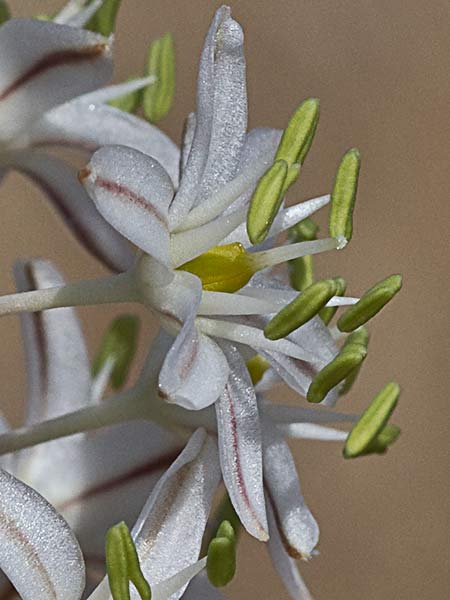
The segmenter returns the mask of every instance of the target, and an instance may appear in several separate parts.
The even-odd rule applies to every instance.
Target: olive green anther
[[[120,388],[126,381],[131,363],[136,352],[139,327],[139,320],[136,316],[130,315],[123,315],[118,317],[112,322],[103,339],[98,353],[93,363],[92,370],[93,376],[97,375],[108,361],[112,361],[112,369],[110,379],[112,387],[116,389]]]
[[[320,316],[325,325],[328,325],[337,311],[338,307],[323,307],[319,313],[319,317]],[[337,290],[336,291],[335,296],[344,296],[346,289],[346,281],[341,277],[337,277],[333,279],[336,283]]]
[[[233,579],[236,568],[236,537],[233,527],[229,521],[223,521],[219,527],[216,535],[211,541],[208,547],[207,561],[206,568],[209,581],[216,587],[222,587],[226,585]]]
[[[294,300],[286,306],[276,315],[269,321],[264,330],[264,334],[268,339],[275,340],[285,337],[314,317],[318,312],[335,295],[337,287],[336,283],[332,278],[314,283],[307,288]]]
[[[349,241],[352,236],[353,226],[352,222],[360,168],[360,154],[358,150],[354,148],[348,151],[344,156],[338,168],[331,197],[331,202],[329,218],[329,227],[330,237],[344,236]]]
[[[165,117],[169,111],[172,105],[175,92],[175,54],[173,36],[169,33],[166,34],[152,43],[149,50],[146,71],[146,75],[152,75],[156,77],[156,82],[150,85],[144,90],[143,97],[143,102],[144,116],[152,123],[156,123]]]
[[[320,403],[331,389],[344,380],[363,362],[367,354],[367,349],[361,344],[351,343],[344,346],[339,354],[315,376],[307,392],[307,401],[314,403]]]
[[[129,585],[131,581],[139,594],[142,600],[151,600],[151,589],[141,570],[139,560],[135,546],[127,525],[123,521],[108,530],[106,538],[106,562],[109,585],[113,599],[116,600],[130,600],[130,592]]]
[[[250,241],[254,244],[259,244],[263,242],[267,235],[275,217],[280,207],[283,197],[283,187],[287,175],[288,167],[287,163],[283,160],[277,160],[269,168],[259,181],[252,197],[247,216],[247,230]]]
[[[275,160],[284,160],[290,166],[296,163],[302,165],[311,146],[319,118],[319,99],[311,98],[302,102],[291,118],[284,132],[276,153]]]
[[[369,334],[367,329],[363,326],[362,326],[350,334],[347,339],[345,346],[348,348],[352,344],[359,344],[367,350],[369,339]],[[341,395],[348,393],[353,386],[359,374],[362,365],[359,365],[348,375],[343,384],[340,390]]]
[[[113,33],[115,29],[117,13],[121,4],[121,0],[103,0],[102,4],[89,21],[85,28],[107,37]]]
[[[313,255],[307,255],[289,261],[289,276],[292,287],[298,291],[302,291],[314,282]],[[307,218],[294,225],[289,231],[289,240],[294,243],[304,241],[311,241],[316,239],[319,227],[311,218]]]
[[[382,309],[398,292],[402,286],[402,279],[401,275],[392,275],[378,283],[367,291],[358,302],[347,309],[340,317],[337,323],[338,328],[344,332],[349,332],[364,324]]]
[[[397,383],[391,382],[384,387],[377,395],[352,429],[347,439],[343,453],[346,458],[353,458],[364,454],[371,446],[375,441],[375,447],[386,449],[386,443],[392,443],[398,436],[400,430],[392,429],[384,430],[391,415],[397,404],[400,392],[400,388]],[[376,439],[385,430],[382,436],[377,445]]]

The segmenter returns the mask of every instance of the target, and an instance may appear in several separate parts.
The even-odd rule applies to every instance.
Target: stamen
[[[358,344],[364,347],[367,351],[369,340],[369,334],[367,329],[363,326],[362,326],[349,335],[347,339],[344,347],[348,347],[352,344]],[[341,395],[348,393],[353,386],[359,374],[362,365],[360,364],[349,374],[345,380],[340,392]]]
[[[229,521],[223,521],[219,527],[215,536],[211,541],[208,548],[206,568],[209,581],[216,587],[222,587],[228,584],[234,578],[236,567],[236,537],[234,529]]]
[[[97,104],[110,102],[132,93],[140,90],[148,85],[155,83],[156,79],[153,75],[148,77],[136,78],[119,84],[111,85],[83,95],[77,98],[76,102],[82,102],[88,104]]]
[[[156,84],[146,88],[143,95],[143,103],[144,115],[149,122],[156,123],[166,116],[172,106],[175,88],[175,57],[173,39],[171,33],[167,33],[160,38],[153,41],[150,47],[148,55],[146,74],[156,78]]]
[[[341,236],[337,238],[329,238],[307,242],[301,242],[280,247],[264,251],[253,253],[251,256],[253,265],[259,270],[279,264],[299,257],[316,254],[331,250],[342,249],[347,245],[347,240]]]
[[[329,306],[325,307],[319,311],[319,315],[326,326],[329,324],[336,312],[339,305],[339,303],[333,307]],[[334,280],[336,284],[336,294],[339,298],[339,296],[343,296],[346,290],[346,281],[341,277],[335,277]]]
[[[294,289],[301,291],[311,285],[314,281],[313,257],[309,255],[293,259],[289,264],[289,275],[291,284]],[[289,232],[289,240],[292,244],[304,241],[312,241],[317,239],[317,233],[319,229],[318,225],[310,218],[306,218],[293,227]]]
[[[290,166],[303,163],[311,146],[317,126],[319,118],[319,100],[314,98],[309,98],[301,103],[294,114],[291,118],[287,127],[284,132],[274,160],[284,160]]]
[[[331,205],[329,219],[329,229],[330,235],[334,237],[343,236],[349,241],[351,240],[353,228],[352,220],[356,196],[360,166],[360,155],[358,150],[353,148],[345,154],[338,168],[333,189],[331,196]]]

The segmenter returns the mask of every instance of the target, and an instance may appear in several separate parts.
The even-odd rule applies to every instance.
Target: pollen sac
[[[298,291],[302,291],[314,282],[313,259],[313,255],[307,255],[289,261],[289,276],[292,287]],[[289,240],[293,243],[305,241],[311,241],[316,239],[319,228],[317,224],[310,218],[306,218],[291,228],[289,232]]]
[[[307,401],[314,403],[320,403],[331,389],[344,380],[357,368],[361,365],[367,354],[367,350],[362,344],[356,343],[349,343],[344,345],[340,353],[316,375],[309,387],[307,394]]]
[[[124,315],[115,319],[110,326],[104,337],[99,351],[94,361],[92,369],[94,377],[98,375],[108,362],[111,362],[111,372],[110,379],[112,387],[115,389],[122,387],[126,381],[131,364],[136,351],[139,326],[139,322],[138,318],[132,315]]]
[[[290,120],[288,125],[284,132],[276,153],[275,160],[284,160],[290,167],[295,164],[302,165],[312,144],[319,118],[319,100],[314,98],[310,98],[301,103]]]
[[[369,339],[369,334],[367,329],[363,326],[362,326],[349,335],[346,341],[345,346],[347,348],[353,344],[359,344],[367,351]],[[349,392],[355,382],[357,378],[362,365],[360,364],[347,376],[341,389],[339,394],[343,395]]]
[[[399,275],[392,275],[378,283],[366,292],[357,303],[350,307],[342,314],[337,323],[338,328],[344,332],[350,332],[364,324],[381,310],[398,292],[402,286],[402,277]]]
[[[336,312],[338,307],[325,307],[319,311],[319,315],[326,326],[329,324]],[[341,277],[335,277],[334,280],[336,284],[336,291],[335,296],[344,296],[346,289],[346,281]]]
[[[256,385],[262,378],[266,370],[270,368],[270,364],[262,357],[259,355],[255,355],[246,362],[246,366],[250,376],[253,385]]]
[[[114,32],[115,28],[117,14],[122,0],[103,0],[103,1],[100,7],[93,16],[86,26],[87,29],[99,33],[104,36],[107,37]]]
[[[331,205],[329,219],[329,230],[331,238],[340,236],[345,237],[348,241],[351,239],[353,230],[353,214],[357,190],[358,180],[360,168],[360,154],[358,150],[354,148],[348,151],[344,156],[338,168],[331,197]]]
[[[206,568],[209,581],[216,587],[222,587],[226,585],[233,579],[236,568],[236,538],[234,530],[229,521],[223,521],[217,531],[216,535],[211,541],[208,548],[207,561]]]
[[[398,428],[394,427],[387,428],[386,425],[391,415],[397,404],[400,392],[400,388],[397,383],[391,382],[384,387],[377,395],[352,429],[347,439],[343,453],[346,458],[353,458],[371,452],[384,452],[389,444],[393,442],[398,436],[400,432]]]
[[[286,306],[274,317],[269,322],[264,329],[264,333],[267,338],[272,340],[276,340],[284,337],[307,322],[317,314],[336,293],[337,287],[335,280],[331,279],[327,279],[314,283],[303,291],[298,297]]]
[[[145,90],[143,96],[143,105],[145,117],[152,123],[156,123],[165,117],[168,113],[172,105],[175,91],[175,56],[173,38],[170,32],[166,34],[152,43],[149,51],[146,71],[146,75],[154,75],[156,78],[156,82],[148,86]]]
[[[130,600],[130,594],[129,585],[132,581],[142,600],[151,600],[151,589],[141,570],[137,553],[132,537],[126,524],[122,522],[109,529],[106,538],[106,561],[109,584],[112,596],[114,600]]]
[[[250,279],[257,270],[253,265],[251,257],[240,243],[234,243],[226,245],[214,247],[198,257],[180,266],[179,269],[189,272],[199,277],[202,282],[202,286],[205,291],[227,292],[232,293],[242,288]]]
[[[252,197],[247,217],[247,231],[250,241],[255,245],[263,242],[267,235],[274,219],[278,212],[283,198],[284,186],[288,171],[288,164],[283,160],[276,160],[261,178]]]

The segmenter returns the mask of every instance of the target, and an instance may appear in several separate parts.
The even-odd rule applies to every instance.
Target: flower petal
[[[144,575],[151,585],[158,584],[194,562],[198,557],[213,495],[220,481],[220,470],[216,443],[200,428],[193,434],[184,450],[163,476],[154,489],[132,531]],[[170,599],[177,600],[185,590],[181,590]]]
[[[257,401],[255,392],[243,359],[236,347],[229,343],[223,343],[222,347],[231,369],[229,378],[224,390],[216,405],[220,459],[224,481],[235,509],[242,523],[250,534],[263,541],[268,540],[268,530],[265,506],[263,483],[261,436]]]
[[[293,600],[313,600],[298,570],[297,563],[286,551],[283,544],[282,535],[278,528],[273,509],[269,501],[267,503],[267,511],[269,523],[269,530],[270,536],[267,547],[274,566]]]
[[[27,486],[4,471],[0,471],[0,566],[14,585],[23,600],[35,600],[38,594],[40,600],[79,600],[83,592],[85,580],[84,562],[77,540],[64,520],[47,501],[31,488]]]
[[[295,558],[308,558],[318,542],[319,532],[318,525],[305,503],[300,490],[300,486],[294,462],[290,451],[282,436],[275,428],[271,422],[266,419],[263,423],[263,443],[264,477],[269,497],[273,505],[275,518],[282,533],[284,544],[288,553]]]
[[[169,176],[156,160],[134,149],[123,146],[106,146],[97,151],[82,174],[82,181],[102,216],[122,234],[144,251],[167,265],[170,264],[169,248],[168,207],[173,194],[173,189]]]
[[[92,100],[93,96],[89,94],[57,107],[47,113],[34,125],[29,134],[29,143],[36,145],[48,144],[53,145],[62,145],[81,149],[92,153],[101,146],[120,144],[134,148],[156,159],[169,174],[174,184],[178,183],[179,160],[180,154],[178,148],[161,130],[138,117]]]
[[[47,154],[28,151],[15,154],[11,158],[11,166],[30,177],[46,194],[75,236],[89,252],[114,271],[126,271],[134,261],[134,252],[123,238],[99,213],[77,179],[74,172],[63,162]]]
[[[225,598],[220,591],[209,583],[207,576],[204,571],[193,578],[186,590],[183,596],[183,600],[225,600]]]
[[[27,367],[28,385],[27,426],[82,408],[90,403],[90,391],[91,381],[89,360],[80,325],[74,310],[70,308],[59,308],[54,310],[21,315],[22,331]],[[65,284],[64,279],[50,262],[39,259],[24,262],[16,263],[14,271],[18,291],[28,291],[47,288]]]
[[[18,19],[11,19],[0,28],[0,54],[2,58],[2,69],[0,75],[0,129],[2,139],[9,139],[23,131],[44,112],[76,96],[101,86],[111,77],[112,69],[109,43],[104,37],[78,28],[38,20]]]
[[[243,54],[243,35],[240,27],[230,16],[230,9],[222,6],[216,13],[206,38],[200,62],[197,96],[196,126],[191,148],[179,190],[171,207],[171,221],[173,225],[178,224],[194,205],[207,197],[213,190],[217,189],[232,179],[236,172],[245,135],[247,116],[247,109],[245,75],[245,62]]]

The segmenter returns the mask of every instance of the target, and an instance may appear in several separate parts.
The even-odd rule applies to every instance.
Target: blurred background
[[[449,354],[448,295],[450,202],[449,195],[450,7],[445,1],[403,3],[378,0],[303,1],[236,0],[231,9],[245,30],[251,126],[283,127],[299,101],[312,95],[321,99],[321,121],[300,181],[289,194],[295,201],[330,192],[336,167],[344,151],[354,145],[362,151],[362,165],[353,240],[344,252],[328,254],[317,261],[320,276],[342,275],[349,281],[348,292],[356,296],[384,277],[397,271],[404,275],[403,291],[372,323],[369,355],[355,389],[339,405],[353,412],[364,407],[383,384],[392,379],[400,381],[403,391],[394,421],[403,427],[402,437],[387,455],[344,461],[340,445],[301,441],[293,445],[305,497],[321,525],[320,556],[299,567],[317,600],[371,600],[442,599],[450,597],[450,480],[449,467],[450,399],[447,391]],[[177,55],[177,87],[175,107],[160,126],[179,143],[184,117],[195,108],[196,68],[204,36],[217,3],[204,0],[124,0],[117,31],[115,80],[141,73],[149,41],[169,30],[175,35]],[[9,268],[17,257],[41,256],[53,259],[69,280],[94,277],[103,270],[76,244],[36,188],[19,176],[10,174],[0,190],[2,204],[0,293],[14,290]],[[263,548],[246,537],[239,547],[238,573],[227,594],[232,600],[287,598]],[[11,316],[0,321],[2,406],[15,424],[19,424],[25,388],[18,319]],[[93,347],[115,311],[103,308],[81,310],[86,333]],[[16,16],[50,12],[61,6],[60,1],[16,0],[12,4]],[[153,332],[151,316],[138,310],[144,317],[144,337],[149,340]]]

